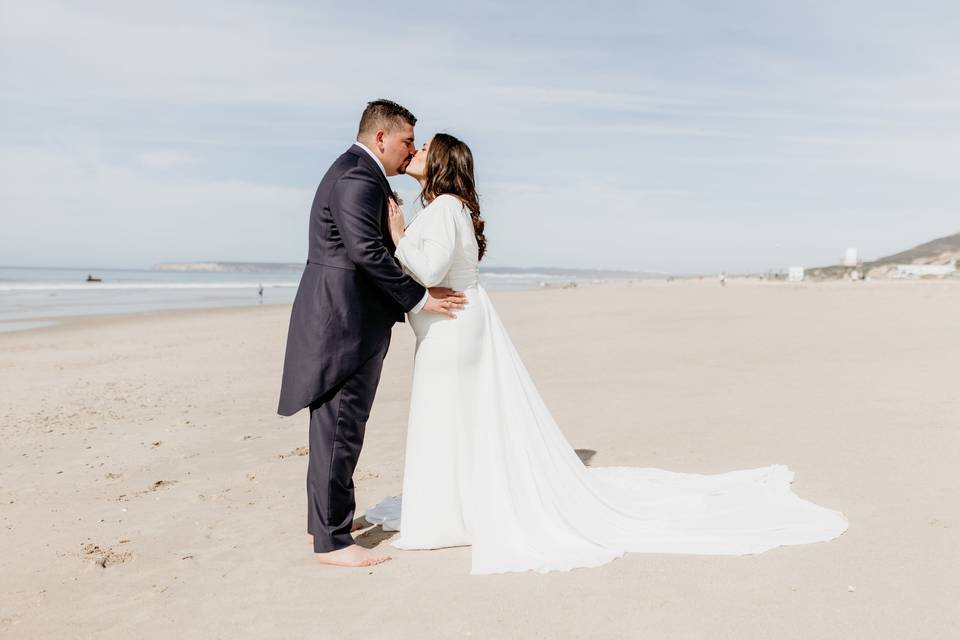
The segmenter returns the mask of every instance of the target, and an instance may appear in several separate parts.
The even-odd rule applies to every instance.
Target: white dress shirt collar
[[[353,143],[368,154],[375,162],[382,172],[385,178],[387,176],[386,171],[384,166],[380,160],[370,149],[360,142],[357,141]]]

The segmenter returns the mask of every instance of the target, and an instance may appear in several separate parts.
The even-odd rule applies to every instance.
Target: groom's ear
[[[374,138],[374,142],[380,152],[383,153],[384,150],[383,145],[385,135],[385,131],[381,129],[377,129]]]

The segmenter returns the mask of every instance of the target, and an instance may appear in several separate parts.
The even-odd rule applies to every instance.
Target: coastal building
[[[855,247],[850,247],[846,249],[844,262],[844,266],[849,267],[854,267],[858,266],[860,262],[858,249]]]
[[[800,282],[804,280],[805,276],[805,269],[802,267],[797,266],[793,267],[790,267],[788,273],[788,282]]]
[[[929,276],[940,277],[950,275],[957,272],[956,261],[945,264],[900,264],[896,265],[896,270],[893,277],[901,278],[920,277]]]

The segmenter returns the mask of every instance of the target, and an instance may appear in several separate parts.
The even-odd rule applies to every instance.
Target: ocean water
[[[205,308],[259,304],[262,300],[259,291],[263,288],[262,303],[267,304],[292,302],[301,273],[292,271],[225,272],[97,269],[31,268],[0,267],[0,331],[25,328],[20,323],[74,316],[140,313],[168,309]],[[102,282],[86,282],[88,275],[100,278]]]
[[[0,267],[0,331],[13,331],[49,325],[62,317],[140,313],[170,309],[207,308],[264,304],[289,304],[293,301],[302,271],[299,265],[286,266],[246,264],[241,267],[226,266],[219,270],[156,270]],[[521,289],[589,283],[613,278],[646,277],[640,273],[562,269],[520,269],[505,267],[481,269],[481,280],[485,287],[492,289]],[[99,278],[101,282],[86,282],[88,276]]]

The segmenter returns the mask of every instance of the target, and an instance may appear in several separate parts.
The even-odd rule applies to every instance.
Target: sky
[[[314,191],[329,164],[352,143],[365,102],[386,96],[416,113],[418,145],[440,130],[461,137],[474,151],[491,265],[627,269],[681,274],[756,271],[838,263],[851,245],[868,258],[879,257],[960,229],[960,2],[757,1],[516,3],[273,1],[56,2],[0,0],[0,266],[144,267],[171,261],[300,261],[305,259],[308,215]],[[391,179],[413,215],[417,183],[401,175]]]

